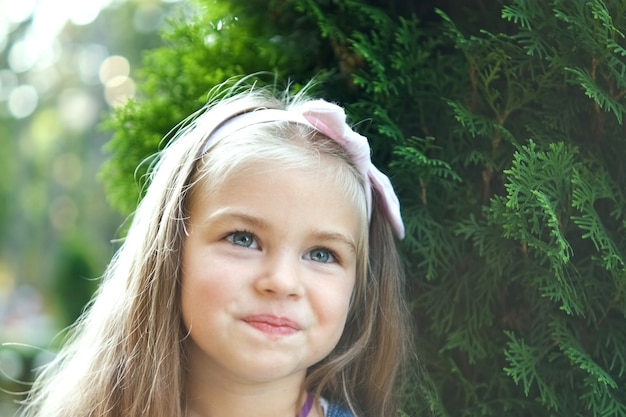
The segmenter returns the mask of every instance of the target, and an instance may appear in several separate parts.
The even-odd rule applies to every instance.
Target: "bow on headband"
[[[346,150],[355,165],[366,181],[365,187],[368,215],[371,219],[372,207],[372,188],[379,194],[385,214],[398,238],[403,239],[405,232],[400,211],[399,201],[388,178],[372,164],[370,157],[370,149],[367,139],[363,136],[355,132],[347,125],[345,112],[340,106],[321,100],[312,100],[299,107],[301,114],[290,111],[274,109],[261,109],[236,116],[228,120],[211,133],[204,145],[200,154],[204,154],[209,148],[222,139],[239,130],[255,124],[284,121],[306,125],[318,131],[339,144]]]

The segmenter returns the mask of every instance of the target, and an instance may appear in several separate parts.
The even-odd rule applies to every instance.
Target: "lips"
[[[287,336],[296,333],[301,330],[301,326],[297,322],[286,317],[282,317],[268,314],[259,314],[245,317],[243,321],[252,327],[268,335],[275,336]]]

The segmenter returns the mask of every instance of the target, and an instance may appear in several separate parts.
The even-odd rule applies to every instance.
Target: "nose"
[[[255,283],[256,290],[260,293],[280,298],[286,297],[293,298],[298,298],[303,294],[304,286],[303,288],[301,265],[298,257],[293,253],[289,251],[283,251],[276,253],[268,254],[264,260],[261,270]]]

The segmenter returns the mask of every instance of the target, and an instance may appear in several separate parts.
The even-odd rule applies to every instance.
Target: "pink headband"
[[[323,100],[315,100],[304,103],[300,108],[301,114],[289,111],[274,109],[261,109],[236,116],[228,120],[211,133],[204,145],[200,154],[204,154],[215,143],[239,130],[251,125],[279,121],[285,121],[304,125],[320,132],[342,146],[351,157],[355,165],[366,181],[365,187],[368,215],[371,220],[372,206],[372,187],[376,190],[382,199],[383,208],[386,216],[398,238],[403,239],[405,232],[401,216],[399,202],[388,177],[378,170],[372,163],[370,157],[370,149],[367,139],[363,136],[353,131],[346,123],[346,116],[344,111],[341,107]]]

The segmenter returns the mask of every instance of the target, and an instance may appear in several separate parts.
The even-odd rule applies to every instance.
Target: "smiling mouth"
[[[301,329],[300,325],[296,322],[288,318],[262,314],[263,315],[255,315],[246,317],[242,320],[252,327],[266,334],[274,336],[284,336],[291,335],[300,331]]]

